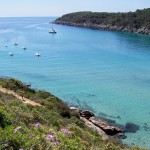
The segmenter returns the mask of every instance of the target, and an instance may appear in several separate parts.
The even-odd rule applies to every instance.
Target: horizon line
[[[59,16],[0,16],[0,18],[33,18],[38,17],[36,18],[45,17],[61,17]]]

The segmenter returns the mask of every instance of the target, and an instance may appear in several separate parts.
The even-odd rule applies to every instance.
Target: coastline
[[[121,125],[117,124],[111,120],[107,118],[104,117],[100,118],[94,115],[94,113],[90,110],[82,110],[79,108],[73,106],[73,107],[70,106],[56,96],[54,95],[51,96],[54,98],[55,98],[60,101],[62,105],[69,108],[69,111],[76,115],[85,125],[87,127],[93,131],[98,133],[99,136],[105,141],[112,141],[117,143],[123,146],[128,147],[128,145],[124,144],[121,140],[126,138],[128,137],[124,134],[127,132],[134,133],[140,128],[135,124],[131,123],[129,123],[126,125]],[[40,91],[41,92],[40,90],[35,90],[28,86],[22,82],[12,78],[8,78],[2,77],[0,79],[0,91],[4,93],[13,95],[15,97],[22,102],[22,103],[27,104],[34,106],[45,107],[44,102],[40,101],[27,97],[26,96],[25,92],[27,91],[36,92]],[[10,84],[16,84],[15,87],[5,87],[1,81],[8,82],[13,82]],[[24,96],[22,100],[22,97],[20,96],[20,92],[18,94],[18,90],[20,91],[20,90],[24,92]],[[44,92],[51,95],[51,93],[46,91],[42,91]],[[17,86],[19,85],[19,90]]]
[[[124,145],[121,140],[122,139],[126,138],[126,136],[124,134],[124,126],[120,127],[114,123],[115,124],[112,124],[107,121],[103,119],[99,119],[89,110],[82,110],[78,108],[74,107],[70,107],[60,99],[57,97],[53,95],[52,96],[60,101],[61,101],[62,105],[65,105],[65,107],[68,107],[70,111],[71,112],[77,115],[78,117],[85,125],[87,127],[98,134],[104,141],[112,141],[124,146]],[[29,91],[33,92],[39,92],[36,90],[34,90],[21,82],[15,79],[9,78],[0,78],[0,92],[4,92],[3,93],[12,95],[15,97],[24,104],[26,104],[34,106],[43,107],[43,108],[47,106],[43,105],[44,102],[38,101],[37,101],[34,99],[28,97],[27,98],[25,93]],[[18,90],[23,92],[24,94],[23,99],[22,96],[20,95],[20,91],[18,94]],[[6,84],[8,82],[9,85],[15,84],[17,84],[16,85],[12,87]],[[51,93],[45,91],[46,94],[50,94],[51,96]]]
[[[135,28],[131,28],[127,26],[128,27],[118,26],[117,25],[113,26],[108,24],[108,25],[101,24],[85,23],[77,23],[73,22],[61,21],[57,20],[53,22],[56,24],[60,24],[63,25],[72,26],[86,28],[100,30],[114,31],[127,32],[131,33],[144,34],[150,35],[150,30],[147,28],[143,28],[145,27],[137,29]]]

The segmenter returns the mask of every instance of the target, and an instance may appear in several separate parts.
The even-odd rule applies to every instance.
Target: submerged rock
[[[139,130],[140,126],[133,123],[127,123],[125,126],[125,132],[129,132],[134,133]]]

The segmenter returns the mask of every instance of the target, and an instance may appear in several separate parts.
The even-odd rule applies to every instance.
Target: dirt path
[[[23,98],[22,100],[22,96],[19,95],[14,92],[14,91],[6,89],[7,88],[3,88],[0,84],[0,91],[4,93],[11,94],[21,101],[26,104],[29,104],[35,106],[42,106],[42,105],[31,100],[24,97]]]

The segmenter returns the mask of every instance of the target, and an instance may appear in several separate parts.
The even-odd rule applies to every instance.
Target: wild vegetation
[[[16,99],[13,95],[8,94],[0,92],[0,150],[48,150],[52,149],[57,150],[118,150],[122,149],[127,150],[140,150],[140,148],[134,147],[130,148],[126,148],[117,143],[110,141],[103,141],[99,135],[95,132],[87,128],[84,124],[79,118],[79,114],[70,110],[67,105],[63,103],[60,99],[45,91],[36,91],[27,87],[21,82],[17,80],[13,79],[0,79],[0,84],[1,86],[14,91],[17,93],[24,92],[24,96],[31,99],[36,102],[40,103],[43,106],[34,106],[27,104],[22,103],[21,100]]]
[[[79,12],[67,14],[59,18],[54,23],[70,25],[87,27],[91,28],[102,29],[114,30],[125,31],[134,32],[145,33],[150,34],[150,8],[147,9],[139,10],[134,11],[136,12],[120,13],[110,13],[102,12],[104,13],[96,12]]]

